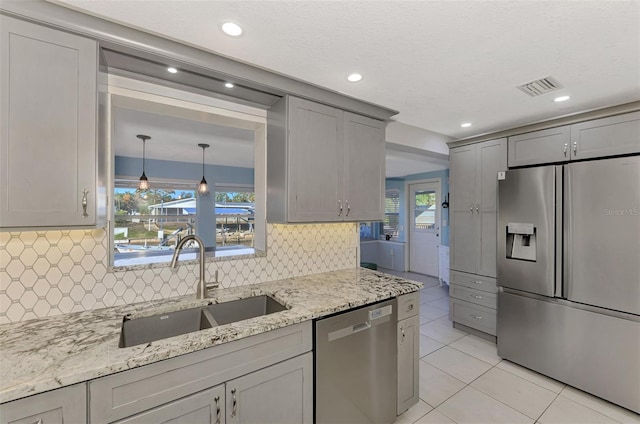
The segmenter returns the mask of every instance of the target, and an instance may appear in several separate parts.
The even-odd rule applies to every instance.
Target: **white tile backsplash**
[[[108,237],[105,230],[64,230],[49,231],[0,232],[0,324],[91,309],[166,298],[195,293],[195,283],[197,279],[197,264],[180,265],[176,271],[166,267],[120,271],[112,271],[108,262]],[[211,281],[217,268],[220,285],[225,288],[350,268],[356,266],[356,250],[353,242],[356,232],[356,223],[336,223],[338,224],[267,225],[267,256],[212,262],[207,263],[207,280]]]

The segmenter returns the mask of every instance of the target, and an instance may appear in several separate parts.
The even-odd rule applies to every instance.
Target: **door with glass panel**
[[[438,252],[437,247],[440,243],[440,205],[441,201],[440,186],[440,180],[408,184],[409,202],[409,271],[438,277]]]

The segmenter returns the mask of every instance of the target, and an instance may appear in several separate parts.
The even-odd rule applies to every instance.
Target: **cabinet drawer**
[[[311,350],[311,321],[293,325],[170,359],[94,380],[89,383],[91,422],[106,423],[134,415],[174,400],[214,386]]]
[[[10,402],[0,405],[0,423],[4,424],[13,423],[49,423],[53,424],[74,423],[82,423],[87,422],[86,405],[86,384],[84,383],[66,387]]]
[[[449,291],[450,297],[466,301],[493,309],[496,309],[497,305],[497,295],[495,294],[452,284]]]
[[[495,336],[496,334],[496,310],[477,305],[464,301],[452,298],[450,300],[450,317],[452,321],[468,326]]]
[[[491,293],[497,293],[497,280],[494,278],[456,271],[452,271],[450,284],[453,285],[455,284]]]
[[[419,291],[399,296],[397,299],[398,315],[398,321],[399,321],[412,316],[418,315],[419,313],[420,298]]]

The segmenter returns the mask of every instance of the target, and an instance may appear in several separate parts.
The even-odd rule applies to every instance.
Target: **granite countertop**
[[[421,283],[366,269],[350,269],[233,288],[210,291],[210,299],[196,300],[193,295],[170,299],[68,314],[0,326],[0,403],[51,390],[196,351],[290,325],[419,290]],[[131,318],[142,317],[264,294],[268,294],[291,309],[285,311],[126,348],[118,347],[123,316],[129,314]]]

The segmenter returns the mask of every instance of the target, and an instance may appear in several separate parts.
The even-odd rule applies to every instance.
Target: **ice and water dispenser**
[[[506,257],[509,259],[514,259],[536,262],[536,227],[531,223],[508,223],[506,230]]]

